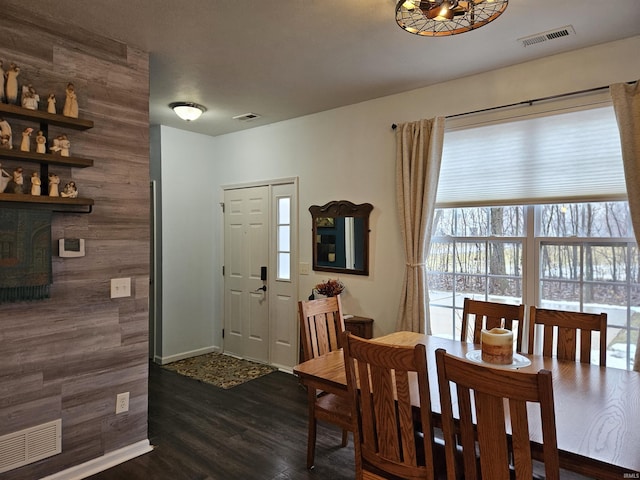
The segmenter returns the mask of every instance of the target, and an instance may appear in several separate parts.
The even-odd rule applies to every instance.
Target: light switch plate
[[[310,264],[307,262],[300,262],[299,265],[299,274],[302,275],[309,275],[310,271]]]
[[[127,297],[131,296],[131,278],[117,278],[115,279],[111,279],[111,298],[118,298]]]

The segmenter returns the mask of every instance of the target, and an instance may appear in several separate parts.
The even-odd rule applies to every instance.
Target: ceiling
[[[395,22],[395,0],[91,0],[29,0],[2,0],[27,12],[33,10],[150,52],[150,122],[214,136],[267,124],[410,90],[485,71],[640,34],[640,0],[511,0],[504,14],[492,23],[475,31],[449,37],[421,37],[404,32]],[[198,102],[209,109],[198,121],[188,123],[179,119],[167,106],[174,101]],[[571,25],[576,34],[525,47],[519,39]],[[250,121],[235,120],[231,117],[252,112],[262,116]]]

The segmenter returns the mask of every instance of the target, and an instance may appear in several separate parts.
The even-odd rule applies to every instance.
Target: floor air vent
[[[61,419],[53,421],[0,437],[0,473],[5,472],[26,465],[51,456],[61,453]]]
[[[575,29],[570,25],[564,27],[530,36],[518,39],[519,43],[520,41],[524,47],[530,46],[565,37],[575,35]]]

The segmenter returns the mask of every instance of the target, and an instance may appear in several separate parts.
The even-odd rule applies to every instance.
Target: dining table
[[[521,371],[536,372],[542,369],[549,370],[552,374],[558,448],[561,468],[593,478],[605,480],[617,480],[640,477],[640,373],[592,364],[570,361],[565,361],[539,355],[520,354],[529,361],[511,367]],[[440,348],[444,349],[450,354],[477,362],[480,345],[412,332],[401,331],[375,338],[371,341],[404,346],[426,345],[426,350],[432,410],[435,422],[439,423],[440,407],[435,351]],[[313,388],[347,396],[347,388],[343,352],[339,349],[299,364],[293,370],[303,384]],[[534,415],[538,405],[530,404],[530,435],[533,457],[541,459],[542,441],[539,414]],[[495,368],[505,368],[493,365],[488,365]]]

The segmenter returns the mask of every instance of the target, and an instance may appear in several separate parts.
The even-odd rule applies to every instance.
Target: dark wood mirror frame
[[[346,200],[332,201],[322,206],[314,205],[308,208],[312,216],[312,232],[313,270],[346,274],[369,275],[369,219],[373,206],[367,203],[357,205]],[[343,232],[345,219],[353,216],[356,233],[354,245],[356,251],[355,256],[359,265],[350,268],[330,265],[330,263],[340,263],[340,244],[336,249],[336,232],[342,224]],[[321,240],[327,237],[334,237],[334,244],[326,243]],[[333,261],[321,258],[326,254],[330,256],[333,252]],[[334,252],[325,251],[324,247],[330,248],[332,244]]]

